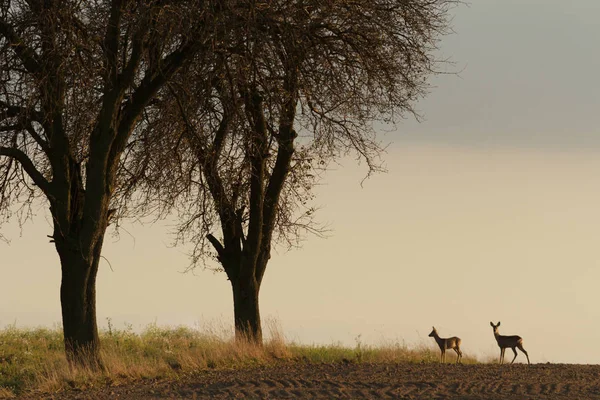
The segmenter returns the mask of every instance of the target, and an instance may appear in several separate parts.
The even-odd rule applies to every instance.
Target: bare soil
[[[530,399],[600,399],[600,365],[543,364],[527,365],[520,364],[508,365],[466,365],[358,363],[318,364],[293,363],[289,362],[273,366],[231,370],[209,370],[175,380],[153,381],[142,381],[121,386],[109,386],[83,391],[73,391],[43,396],[39,394],[22,397],[29,399],[47,398],[60,400],[89,399],[227,399],[235,398],[256,399],[324,399],[341,398],[364,399],[459,399],[463,400]]]

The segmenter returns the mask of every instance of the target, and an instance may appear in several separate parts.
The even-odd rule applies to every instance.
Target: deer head
[[[427,336],[431,337],[435,337],[437,334],[436,328],[434,327],[432,327],[432,332]]]

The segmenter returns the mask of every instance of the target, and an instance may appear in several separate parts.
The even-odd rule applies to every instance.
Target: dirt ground
[[[226,399],[236,398],[257,399],[328,399],[337,398],[370,399],[390,398],[397,399],[462,399],[466,400],[527,399],[600,399],[600,365],[537,364],[529,366],[521,364],[509,365],[450,365],[428,364],[319,364],[285,363],[275,366],[236,370],[210,370],[174,381],[147,381],[121,386],[111,386],[85,391],[74,391],[42,397],[56,400],[91,399]],[[40,394],[23,398],[40,398]]]

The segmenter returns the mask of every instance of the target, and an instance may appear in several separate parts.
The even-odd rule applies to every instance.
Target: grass
[[[355,348],[335,344],[324,346],[287,343],[277,324],[269,321],[266,325],[267,339],[263,347],[233,340],[230,329],[209,329],[198,330],[185,327],[167,328],[150,325],[142,333],[135,333],[131,327],[116,331],[109,323],[109,329],[101,332],[102,357],[106,368],[103,372],[93,372],[85,369],[69,368],[64,355],[62,332],[58,329],[19,329],[13,326],[0,331],[0,398],[11,398],[23,393],[52,393],[71,388],[85,389],[101,385],[120,384],[146,378],[157,379],[169,378],[173,379],[207,369],[244,368],[261,365],[270,365],[281,362],[327,363],[349,362],[358,363],[373,363],[382,362],[403,363],[438,362],[440,351],[428,342],[412,348],[400,343],[387,343],[377,346],[364,346],[358,336]],[[463,363],[476,363],[475,358],[465,357]],[[447,360],[454,360],[452,351]]]

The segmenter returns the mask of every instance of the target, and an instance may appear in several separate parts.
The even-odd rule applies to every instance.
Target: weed
[[[215,329],[211,327],[196,329],[185,327],[165,328],[152,324],[140,333],[135,333],[130,325],[122,330],[116,329],[109,319],[109,328],[101,333],[101,353],[105,367],[103,372],[95,372],[80,368],[69,368],[64,355],[63,339],[61,329],[19,329],[12,325],[0,331],[0,398],[9,398],[30,391],[49,393],[70,388],[84,389],[95,385],[120,384],[143,378],[174,378],[205,369],[246,368],[283,362],[324,363],[351,362],[397,362],[437,362],[437,353],[434,347],[423,345],[411,349],[402,343],[387,343],[377,346],[368,346],[361,342],[361,335],[357,336],[355,349],[338,344],[326,345],[306,345],[295,343],[287,343],[278,322],[271,320],[265,321],[267,339],[263,346],[235,340],[232,329]],[[474,359],[465,357],[464,361],[474,363]]]

